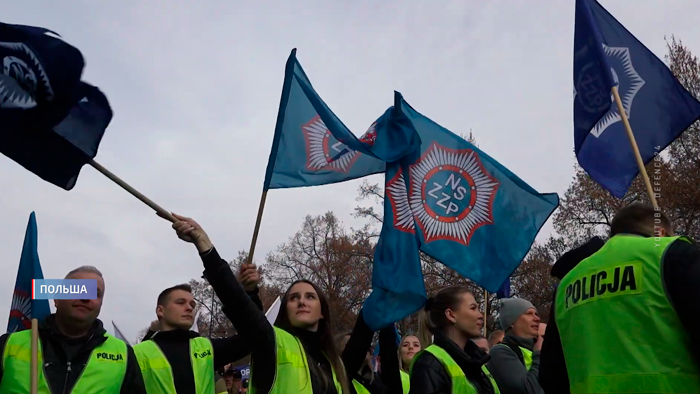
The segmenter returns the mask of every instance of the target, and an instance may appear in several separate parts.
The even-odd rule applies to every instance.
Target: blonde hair
[[[403,361],[401,354],[401,348],[403,347],[403,343],[406,338],[411,337],[416,337],[418,340],[421,346],[421,350],[425,349],[424,348],[423,343],[418,335],[414,334],[407,334],[401,338],[398,349],[397,350],[397,354],[399,361],[399,366],[400,370],[406,370],[409,368],[404,368]],[[410,368],[410,364],[408,367]]]

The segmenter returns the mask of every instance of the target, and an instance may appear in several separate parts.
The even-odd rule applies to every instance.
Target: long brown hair
[[[291,289],[298,283],[305,283],[311,285],[317,293],[321,307],[321,312],[323,317],[319,322],[318,329],[322,350],[335,372],[337,380],[341,384],[343,392],[338,394],[350,394],[348,379],[343,363],[337,350],[334,341],[329,304],[325,295],[315,284],[310,281],[301,279],[296,281],[291,284],[281,299],[279,313],[273,325],[284,330],[297,337],[297,332],[302,329],[293,327],[289,319],[287,307]],[[323,369],[318,366],[314,361],[307,364],[314,375],[319,377],[322,383],[324,393],[328,387],[333,385],[332,376],[327,376]],[[305,349],[307,359],[311,358]]]
[[[459,286],[447,287],[441,290],[434,296],[429,298],[419,316],[419,333],[418,337],[422,347],[426,347],[432,343],[431,335],[434,335],[436,331],[441,330],[448,326],[448,321],[445,315],[446,309],[456,310],[462,301],[461,296],[465,293],[471,293],[467,288]]]

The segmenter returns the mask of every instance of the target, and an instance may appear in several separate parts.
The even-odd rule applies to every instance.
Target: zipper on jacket
[[[68,389],[67,385],[69,378],[71,371],[72,373],[71,363],[69,360],[67,363],[67,369],[65,378],[64,383],[64,388],[63,392],[64,394],[68,394]]]
[[[80,379],[84,373],[91,358],[96,348],[90,351],[88,358],[85,364],[82,368],[79,375],[75,380],[70,388],[67,385],[70,374],[72,371],[71,365],[72,365],[71,361],[67,361],[67,369],[66,378],[64,384],[64,389],[63,394],[70,394],[72,391],[75,385]],[[83,352],[85,348],[90,342],[94,336],[94,332],[80,350],[74,355],[73,359],[74,359]]]

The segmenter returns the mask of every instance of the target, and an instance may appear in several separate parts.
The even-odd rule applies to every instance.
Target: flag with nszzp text
[[[296,57],[296,48],[290,55],[287,62],[280,106],[264,184],[264,190],[272,189],[314,186],[336,183],[384,172],[387,162],[395,161],[417,147],[420,143],[418,136],[411,130],[401,127],[400,122],[378,125],[378,122],[388,122],[390,117],[384,116],[372,123],[367,131],[358,139],[329,108],[314,89]]]

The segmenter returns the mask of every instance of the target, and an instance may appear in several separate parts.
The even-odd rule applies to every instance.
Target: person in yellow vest
[[[540,353],[542,342],[539,335],[540,321],[536,308],[529,301],[518,298],[502,299],[502,304],[499,311],[499,324],[505,331],[505,336],[502,342],[489,350],[491,358],[488,363],[488,367],[497,383],[502,394],[544,394],[540,386],[538,377],[539,373]]]
[[[546,382],[553,381],[557,381],[562,377],[567,377],[566,365],[563,361],[563,356],[560,358],[547,357],[547,354],[551,354],[550,347],[556,347],[561,353],[561,345],[558,332],[555,325],[548,324],[543,336],[547,338],[543,343],[541,351],[539,381],[545,393],[556,392],[549,389],[545,385]],[[582,261],[589,257],[599,250],[606,242],[598,236],[594,236],[587,241],[566,252],[557,259],[551,269],[550,275],[557,279],[557,284],[562,280],[567,273]],[[550,324],[554,313],[554,299],[556,291],[552,293],[552,303],[550,307]],[[568,387],[568,379],[562,386]]]
[[[172,226],[181,240],[194,244],[201,256],[207,281],[211,284],[223,305],[223,311],[241,336],[252,345],[249,394],[352,394],[346,368],[360,369],[358,364],[354,367],[344,364],[335,346],[330,307],[326,297],[315,284],[307,280],[298,280],[292,283],[281,298],[281,307],[273,326],[262,311],[257,308],[247,295],[226,261],[221,258],[201,226],[191,219],[173,213],[176,221]],[[241,280],[245,283],[246,273]]]
[[[237,335],[226,338],[208,339],[191,330],[194,323],[196,303],[192,294],[192,287],[186,283],[163,290],[158,297],[156,309],[159,331],[147,339],[133,347],[140,367],[148,394],[172,394],[176,393],[213,394],[215,371],[229,363],[242,359],[250,353],[251,347],[250,343]],[[257,298],[255,291],[260,280],[257,270],[253,269],[246,278],[244,285],[251,298]],[[258,306],[262,311],[262,305],[258,298]]]
[[[410,377],[409,375],[411,362],[416,354],[421,351],[422,347],[419,338],[415,335],[410,334],[403,337],[400,342],[398,350],[400,375],[402,384],[403,394],[408,394],[410,387]]]
[[[700,315],[700,248],[688,238],[675,235],[672,224],[666,215],[650,206],[639,204],[632,204],[620,210],[612,220],[609,239],[599,250],[583,260],[564,276],[556,292],[554,314],[549,323],[548,332],[555,328],[560,336],[551,335],[547,336],[548,352],[541,357],[552,358],[548,362],[566,364],[564,376],[552,376],[540,382],[547,393],[630,393],[679,394],[700,393],[700,342],[697,332],[697,320]]]
[[[145,393],[143,380],[132,348],[126,343],[107,333],[98,317],[100,313],[105,292],[105,282],[99,270],[92,266],[83,266],[73,270],[66,275],[65,279],[93,279],[97,281],[97,298],[92,300],[54,300],[56,311],[39,323],[38,394],[60,393],[91,394]],[[5,334],[0,337],[0,349],[2,349],[2,370],[0,376],[0,394],[30,394],[31,329],[17,332]]]
[[[414,357],[410,370],[410,394],[439,393],[466,394],[500,394],[497,385],[485,365],[490,358],[470,339],[480,337],[484,322],[482,313],[473,295],[467,288],[454,286],[442,289],[435,296],[428,299],[420,316],[420,333],[421,343],[427,344],[431,343],[430,334],[434,337],[433,342]]]

